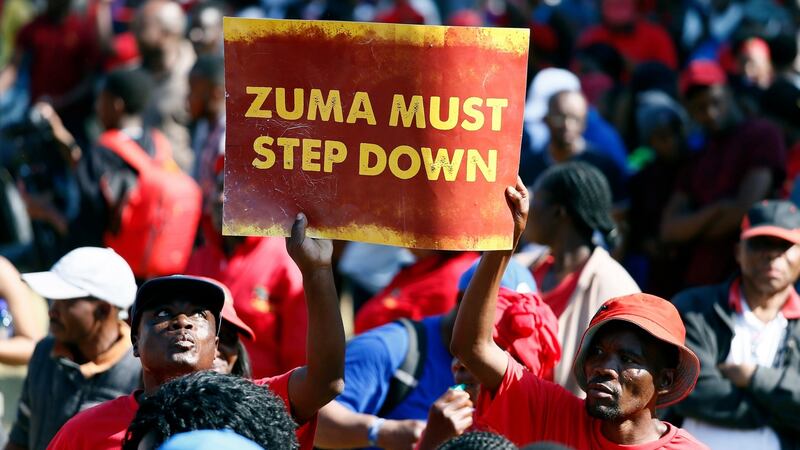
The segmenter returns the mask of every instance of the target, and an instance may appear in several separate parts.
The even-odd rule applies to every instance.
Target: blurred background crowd
[[[245,342],[256,376],[273,375],[305,363],[305,312],[300,274],[288,256],[282,239],[221,236],[222,164],[225,136],[222,16],[311,19],[465,26],[520,27],[531,29],[524,135],[520,151],[520,175],[533,194],[531,219],[516,260],[533,274],[538,290],[557,317],[574,312],[567,305],[576,295],[609,298],[611,292],[640,290],[669,298],[685,288],[723,282],[737,271],[736,246],[748,208],[762,199],[800,200],[800,60],[798,53],[800,2],[789,0],[0,0],[0,253],[20,272],[45,270],[71,249],[83,246],[109,246],[125,257],[140,282],[154,276],[180,272],[212,277],[231,288],[237,313],[259,339]],[[347,329],[355,335],[403,317],[417,320],[449,312],[456,303],[460,276],[476,261],[478,253],[431,251],[342,242],[335,244],[334,267]],[[44,335],[45,303],[12,306],[0,275],[0,338],[34,343]],[[559,177],[549,168],[577,160],[599,169],[612,195],[607,211],[602,210],[602,190],[584,168]],[[0,362],[26,364],[32,347],[1,349]],[[147,191],[166,191],[162,201],[184,206],[170,213],[155,207]],[[172,228],[169,243],[148,238],[149,230]],[[560,338],[561,349],[569,353],[569,343]]]

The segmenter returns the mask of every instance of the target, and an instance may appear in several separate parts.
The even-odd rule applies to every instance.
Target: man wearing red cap
[[[675,412],[685,417],[683,426],[712,448],[752,448],[765,449],[796,448],[800,434],[800,343],[800,299],[793,285],[800,273],[800,212],[792,203],[785,201],[763,201],[752,206],[742,224],[741,241],[736,250],[741,272],[725,283],[691,289],[679,294],[674,300],[687,326],[687,344],[700,358],[702,370],[696,387],[686,400],[674,406]]]
[[[708,60],[697,60],[690,63],[680,76],[680,90],[691,118],[703,131],[705,142],[700,150],[692,155],[692,160],[677,177],[676,186],[664,212],[661,228],[662,241],[687,245],[688,263],[674,267],[684,269],[684,285],[688,286],[722,282],[735,267],[733,251],[741,218],[753,203],[766,198],[780,186],[785,175],[785,146],[780,131],[772,124],[764,120],[746,118],[737,106],[727,85],[726,74],[716,62]]]
[[[583,335],[573,368],[578,384],[587,394],[586,400],[580,399],[560,386],[546,381],[527,371],[498,347],[492,337],[497,288],[504,269],[511,258],[513,249],[485,254],[464,296],[457,316],[450,349],[481,382],[482,417],[488,425],[520,446],[537,441],[553,441],[578,449],[658,449],[707,448],[683,430],[658,419],[655,410],[678,402],[690,392],[696,382],[700,369],[698,359],[684,344],[684,327],[677,311],[668,301],[646,294],[634,294],[609,300],[600,307]],[[520,179],[515,187],[507,188],[506,195],[515,223],[515,243],[524,229],[528,212],[528,194]]]

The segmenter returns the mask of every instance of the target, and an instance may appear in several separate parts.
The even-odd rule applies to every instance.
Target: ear
[[[125,104],[121,97],[114,97],[112,102],[113,108],[116,114],[120,115],[124,115],[125,111]]]
[[[138,358],[140,355],[138,351],[138,335],[132,333],[131,335],[133,355]]]
[[[225,93],[224,86],[218,85],[216,85],[212,87],[211,94],[211,98],[216,101],[223,100],[224,100],[225,96]]]
[[[676,369],[669,368],[671,369],[662,369],[656,386],[658,395],[665,395],[672,387],[674,383],[675,379],[675,375]]]
[[[565,219],[569,217],[569,215],[568,215],[565,207],[561,205],[556,205],[554,214],[560,219]]]
[[[744,241],[740,241],[735,244],[735,254],[734,254],[737,265],[741,266],[742,257],[742,253],[745,249],[745,243]]]

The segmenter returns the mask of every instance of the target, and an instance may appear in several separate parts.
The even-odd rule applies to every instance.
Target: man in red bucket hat
[[[708,448],[685,431],[657,418],[656,409],[676,403],[688,395],[696,383],[700,368],[698,358],[684,344],[685,330],[677,310],[667,301],[648,294],[634,294],[609,300],[600,307],[583,335],[573,368],[578,384],[588,394],[586,399],[580,399],[556,384],[543,380],[526,370],[498,347],[492,338],[497,286],[514,250],[500,250],[485,254],[462,300],[451,341],[451,350],[481,382],[482,419],[492,428],[520,446],[537,441],[553,441],[578,449],[703,449]],[[517,186],[507,188],[506,196],[515,224],[515,243],[524,229],[528,212],[528,193],[519,180]]]

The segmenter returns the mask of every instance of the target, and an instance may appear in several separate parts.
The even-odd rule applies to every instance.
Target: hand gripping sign
[[[515,183],[519,160],[528,52],[529,29],[425,26],[314,21],[224,18],[227,132],[224,180],[224,234],[229,235],[288,235],[297,212],[305,212],[310,220],[308,235],[421,248],[459,250],[510,249],[513,226],[503,195],[504,188]]]

